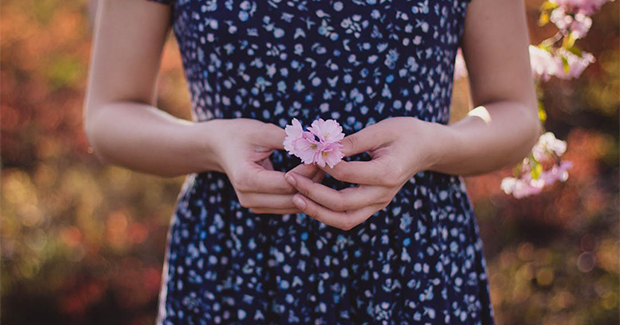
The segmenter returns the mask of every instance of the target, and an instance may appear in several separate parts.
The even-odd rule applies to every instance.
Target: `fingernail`
[[[285,177],[286,181],[290,184],[294,186],[296,185],[296,181],[292,175],[286,174]]]
[[[294,203],[296,207],[302,210],[304,210],[306,206],[306,204],[303,199],[300,198],[296,196],[292,198],[293,205]]]

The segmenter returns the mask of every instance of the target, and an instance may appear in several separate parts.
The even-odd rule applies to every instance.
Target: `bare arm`
[[[462,43],[463,52],[469,72],[471,96],[474,108],[465,118],[450,126],[448,132],[438,132],[446,137],[436,142],[444,144],[438,150],[436,162],[428,169],[451,174],[472,175],[492,171],[518,163],[529,152],[539,136],[540,124],[538,118],[536,97],[530,65],[528,49],[529,43],[524,6],[522,0],[473,0],[469,6]]]
[[[372,160],[363,162],[355,161],[338,163],[334,168],[324,167],[325,171],[341,181],[359,184],[359,186],[336,191],[292,172],[287,173],[287,180],[301,193],[294,196],[293,201],[303,212],[324,223],[347,230],[364,221],[377,211],[387,206],[399,190],[412,176],[421,171],[428,170],[457,175],[472,175],[493,171],[519,162],[531,149],[539,135],[540,130],[533,79],[530,66],[528,48],[529,44],[523,0],[473,0],[468,8],[462,42],[463,53],[469,70],[471,95],[474,108],[464,119],[452,125],[444,125],[422,121],[411,117],[399,117],[383,120],[343,139],[343,152],[347,156],[369,151]]]
[[[142,0],[105,0],[99,2],[85,108],[85,130],[94,152],[102,161],[120,165],[135,170],[166,176],[217,169],[204,138],[207,134],[199,130],[202,126],[172,116],[154,107],[156,98],[156,83],[162,50],[170,25],[170,7]]]
[[[139,171],[165,176],[173,176],[196,172],[215,171],[226,173],[234,187],[241,205],[259,213],[273,213],[284,214],[298,211],[290,201],[296,190],[284,180],[284,173],[274,170],[268,158],[275,149],[283,149],[284,130],[275,125],[247,119],[215,120],[204,122],[192,122],[176,118],[155,107],[156,83],[162,50],[170,25],[170,6],[142,0],[102,0],[98,9],[89,83],[85,105],[85,130],[90,143],[100,160]],[[297,171],[316,180],[323,176],[318,169],[301,165]]]

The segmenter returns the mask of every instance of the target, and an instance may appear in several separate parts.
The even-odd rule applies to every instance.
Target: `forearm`
[[[114,164],[138,171],[164,176],[174,176],[209,170],[218,170],[217,165],[214,161],[209,144],[209,132],[203,132],[208,123],[197,123],[179,119],[148,104],[131,102],[112,102],[90,110],[85,117],[85,128],[87,136],[96,156],[103,162]]]
[[[500,101],[477,107],[461,120],[451,125],[433,125],[433,136],[435,140],[430,147],[435,151],[432,165],[429,170],[450,174],[467,176],[486,173],[517,164],[528,154],[538,138],[540,131],[540,123],[537,116],[532,113],[536,111],[519,102],[505,101]]]

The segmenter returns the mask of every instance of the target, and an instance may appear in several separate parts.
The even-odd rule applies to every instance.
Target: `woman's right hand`
[[[85,131],[94,153],[102,162],[115,164],[134,170],[168,177],[208,171],[224,172],[229,176],[241,204],[254,212],[279,214],[300,212],[291,202],[291,196],[297,192],[284,179],[284,173],[274,171],[268,158],[275,149],[283,149],[284,130],[274,125],[247,119],[221,120],[211,120],[207,122],[192,122],[177,118],[156,107],[156,81],[161,61],[162,50],[171,26],[171,7],[147,1],[119,1],[100,1],[98,8],[92,59],[89,74],[88,90],[85,103]],[[315,166],[301,165],[293,169],[298,173],[319,179],[323,176]]]
[[[301,212],[292,202],[292,198],[298,191],[284,179],[284,172],[274,170],[269,158],[274,150],[283,150],[283,142],[286,135],[284,129],[272,124],[250,119],[220,119],[202,123],[206,127],[205,134],[209,134],[210,150],[213,155],[217,171],[226,173],[234,188],[241,205],[254,213],[261,214],[288,214]],[[319,183],[323,178],[325,173],[313,165],[300,164],[292,170]]]

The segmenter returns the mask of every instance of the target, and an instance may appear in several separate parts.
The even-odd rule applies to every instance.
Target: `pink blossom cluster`
[[[535,46],[530,45],[529,49],[532,71],[535,78],[547,81],[552,76],[562,79],[567,79],[578,78],[589,65],[595,61],[594,56],[590,53],[584,52],[579,56],[567,50],[560,48],[553,53],[548,50]],[[565,64],[568,65],[568,71],[565,70]]]
[[[532,178],[531,173],[527,173],[520,178],[507,177],[503,179],[500,187],[507,194],[511,194],[518,199],[532,195],[539,194],[545,186],[550,186],[559,180],[563,182],[568,179],[568,169],[572,168],[573,164],[569,161],[564,161],[559,164],[554,164],[552,168],[541,173],[537,179]]]
[[[595,62],[594,56],[590,53],[586,52],[582,52],[580,56],[562,48],[553,51],[531,45],[529,47],[530,60],[533,76],[537,79],[545,81],[549,80],[552,75],[560,79],[569,79],[578,78],[591,63]],[[459,50],[456,57],[454,79],[465,78],[468,74],[464,60]],[[565,68],[565,63],[569,67],[567,72]]]
[[[565,152],[567,148],[567,142],[557,139],[552,132],[546,132],[540,136],[538,142],[533,146],[532,153],[536,161],[542,162],[550,160],[554,157],[561,157]]]
[[[572,37],[576,39],[584,38],[586,36],[592,25],[592,19],[586,14],[582,12],[577,12],[575,13],[569,12],[563,7],[558,7],[552,11],[549,18],[551,22],[553,22],[564,35],[571,33]]]
[[[523,161],[521,167],[521,176],[516,178],[509,177],[502,180],[501,187],[506,194],[511,194],[516,198],[521,198],[540,193],[544,186],[549,186],[558,181],[565,182],[568,178],[568,170],[574,166],[571,161],[560,161],[560,157],[566,150],[566,141],[558,140],[551,132],[547,132],[540,137],[538,143],[532,148],[532,156]],[[549,169],[541,171],[537,177],[533,177],[533,170],[538,166],[542,168],[542,164],[552,162],[552,166]]]
[[[308,129],[308,131],[304,131],[300,122],[294,117],[291,125],[287,125],[285,129],[286,135],[284,142],[284,148],[291,154],[300,158],[304,164],[310,164],[315,163],[323,168],[326,164],[332,169],[344,156],[341,150],[343,146],[340,141],[345,137],[342,128],[337,121],[330,119],[326,120],[320,119],[314,121]]]
[[[613,0],[549,0],[549,2],[556,4],[561,7],[571,12],[580,13],[587,15],[591,15],[598,11],[601,7],[603,5],[608,2],[615,1]]]
[[[596,12],[605,4],[614,0],[546,0],[543,4],[540,20],[543,24],[550,20],[560,30],[556,35],[544,41],[538,46],[530,46],[529,50],[532,73],[537,80],[547,81],[552,76],[562,79],[578,78],[589,65],[595,61],[594,55],[582,51],[575,45],[575,41],[585,37],[592,27],[592,15]],[[515,177],[508,177],[503,180],[501,186],[505,193],[520,198],[540,193],[544,186],[551,185],[558,181],[565,181],[568,177],[568,170],[574,165],[569,161],[561,161],[561,156],[566,150],[566,143],[555,138],[554,133],[547,132],[540,137],[529,156],[522,161],[515,169]],[[461,72],[456,75],[467,75]],[[541,118],[544,123],[543,113]]]

